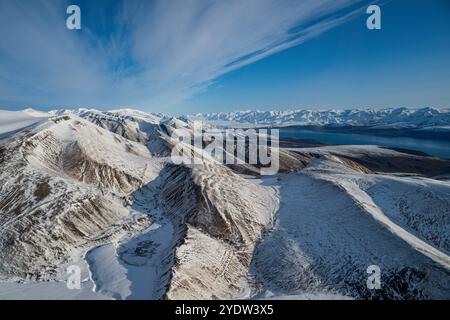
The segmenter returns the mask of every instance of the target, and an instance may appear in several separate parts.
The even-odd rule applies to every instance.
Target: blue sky
[[[382,30],[369,31],[366,27],[365,7],[378,1],[322,0],[266,0],[228,1],[182,0],[158,1],[133,0],[121,1],[106,0],[88,1],[24,0],[0,0],[0,108],[17,110],[27,107],[50,109],[61,107],[92,107],[102,109],[125,107],[175,114],[227,111],[243,109],[287,109],[298,108],[319,109],[369,107],[422,106],[449,107],[450,95],[450,4],[447,0],[415,1],[394,0],[382,2]],[[82,30],[70,31],[65,28],[65,9],[70,4],[79,4],[82,14]]]

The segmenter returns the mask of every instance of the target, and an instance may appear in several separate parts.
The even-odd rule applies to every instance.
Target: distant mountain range
[[[201,113],[182,116],[178,119],[187,120],[204,120],[218,126],[239,127],[271,126],[278,127],[298,126],[336,129],[352,127],[353,130],[370,130],[372,135],[382,129],[389,130],[413,132],[415,136],[434,134],[439,138],[443,138],[439,134],[447,136],[450,131],[450,109],[440,109],[427,107],[418,109],[404,108],[337,110],[324,110],[320,111],[310,110],[270,111],[244,111],[209,113]],[[45,118],[70,114],[86,118],[101,118],[108,117],[124,119],[138,119],[149,122],[154,123],[171,119],[169,115],[161,113],[149,113],[132,109],[122,109],[106,111],[100,111],[95,109],[80,108],[76,109],[59,109],[45,112],[29,109],[15,112],[9,111],[1,111],[2,119],[0,119],[0,134],[25,125],[34,123]]]
[[[376,109],[334,110],[317,111],[309,110],[275,111],[244,111],[197,114],[188,116],[188,119],[205,119],[209,121],[256,125],[281,126],[289,126],[293,125],[304,126],[367,126],[381,128],[413,128],[411,129],[424,128],[450,130],[450,109],[440,109],[427,107],[418,109],[400,108]]]

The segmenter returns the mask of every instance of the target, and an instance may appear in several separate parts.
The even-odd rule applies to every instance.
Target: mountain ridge
[[[450,110],[427,107],[415,109],[402,107],[403,108],[391,108],[377,109],[373,108],[337,110],[338,109],[324,110],[311,110],[303,109],[280,111],[253,111],[249,110],[243,111],[230,112],[208,113],[204,114],[200,113],[188,116],[188,119],[201,119],[218,123],[223,122],[242,124],[249,124],[273,126],[291,126],[295,125],[302,126],[369,126],[381,128],[422,128],[442,126],[450,126]]]
[[[336,127],[353,126],[360,127],[364,126],[382,129],[435,129],[450,130],[450,109],[429,107],[419,108],[411,108],[401,107],[399,108],[366,108],[344,109],[315,110],[305,109],[281,110],[243,110],[228,112],[200,113],[183,115],[177,118],[191,120],[200,120],[212,122],[216,124],[228,124],[272,126],[325,126]],[[133,118],[155,123],[172,118],[172,116],[162,113],[145,112],[137,109],[118,109],[106,111],[87,108],[57,109],[46,112],[29,108],[15,112],[29,117],[39,118],[71,114],[83,117],[90,115],[118,117],[122,119]],[[5,116],[11,116],[15,111],[0,110]]]

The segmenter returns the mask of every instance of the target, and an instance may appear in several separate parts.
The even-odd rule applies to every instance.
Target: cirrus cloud
[[[245,0],[208,1],[202,0],[165,0],[147,1],[143,0],[79,2],[82,14],[82,31],[70,31],[65,28],[67,1],[45,0],[0,0],[0,102],[2,106],[15,105],[46,107],[64,106],[71,107],[80,106],[104,108],[127,107],[139,107],[148,111],[171,111],[166,108],[179,104],[188,97],[207,88],[216,79],[226,73],[308,40],[350,19],[360,12],[365,0]],[[111,10],[105,10],[102,5],[108,5]]]

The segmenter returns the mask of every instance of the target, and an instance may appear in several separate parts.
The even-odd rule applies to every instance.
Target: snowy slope
[[[74,116],[52,118],[12,137],[0,141],[0,161],[2,168],[0,175],[0,206],[1,216],[0,247],[0,279],[24,278],[29,279],[55,279],[65,272],[60,267],[84,249],[96,243],[110,239],[123,232],[122,228],[128,225],[130,231],[141,226],[139,221],[128,221],[129,211],[124,206],[122,196],[146,183],[156,176],[160,169],[159,163],[148,158],[149,152],[145,147],[134,143]]]
[[[252,272],[263,291],[277,296],[311,294],[338,294],[356,298],[382,297],[387,298],[448,298],[450,294],[450,260],[446,246],[449,239],[450,217],[448,213],[450,185],[423,178],[398,178],[368,174],[349,166],[335,157],[318,159],[301,171],[282,176],[279,182],[280,208],[274,228],[270,230],[257,248],[252,265]],[[382,272],[382,290],[378,292],[366,289],[366,268],[371,265],[378,265]],[[419,196],[406,198],[409,206],[418,210],[405,211],[404,197],[416,192],[420,185]],[[434,198],[426,203],[427,210],[422,211],[424,197],[432,194]],[[403,187],[397,189],[399,182]],[[410,217],[420,213],[416,218]]]

